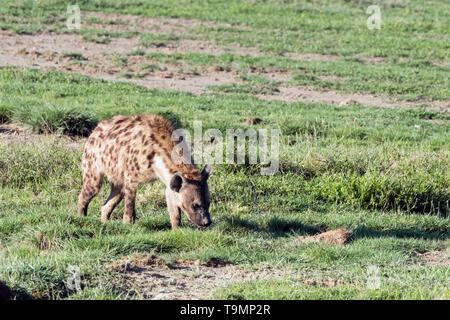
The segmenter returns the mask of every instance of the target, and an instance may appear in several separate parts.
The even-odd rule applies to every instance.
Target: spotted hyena
[[[128,224],[136,219],[135,206],[135,201],[138,185],[159,179],[165,184],[166,188],[165,194],[172,227],[177,228],[181,223],[181,209],[185,212],[190,221],[200,226],[208,226],[211,222],[209,211],[210,202],[208,185],[207,180],[213,168],[207,164],[201,173],[194,164],[178,163],[172,159],[172,152],[177,143],[172,140],[173,127],[170,122],[163,118],[155,115],[148,115],[126,116],[119,115],[99,123],[86,142],[82,162],[83,184],[78,203],[78,215],[86,215],[90,201],[99,193],[104,175],[111,183],[111,193],[102,208],[101,220],[105,221],[109,219],[114,208],[125,198],[125,205],[123,221]]]

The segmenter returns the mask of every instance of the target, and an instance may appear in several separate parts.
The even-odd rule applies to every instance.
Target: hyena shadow
[[[256,232],[269,234],[273,237],[286,237],[294,234],[313,235],[319,233],[323,230],[319,227],[314,226],[306,224],[293,220],[286,219],[281,217],[272,217],[266,222],[257,223],[257,222],[247,220],[240,218],[232,217],[226,217],[225,222],[233,229],[245,229]]]

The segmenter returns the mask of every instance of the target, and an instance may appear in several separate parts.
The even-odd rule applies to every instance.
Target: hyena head
[[[173,197],[177,206],[183,210],[191,222],[199,226],[205,227],[210,225],[211,221],[209,211],[210,203],[209,190],[207,181],[212,171],[212,165],[206,165],[201,174],[201,181],[187,179],[180,173],[176,173],[172,178],[170,182],[170,188],[173,192]]]

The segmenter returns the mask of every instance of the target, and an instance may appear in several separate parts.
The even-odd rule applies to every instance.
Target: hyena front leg
[[[124,194],[123,193],[122,186],[113,184],[111,186],[111,191],[109,196],[102,208],[102,210],[101,221],[104,222],[110,219],[111,213],[120,202],[123,198]]]
[[[124,194],[125,192],[125,206],[123,218],[123,222],[126,223],[134,222],[136,219],[135,206],[135,202],[137,189],[137,185],[133,184],[129,184],[125,186]]]
[[[86,216],[87,214],[89,204],[94,197],[98,194],[101,188],[102,180],[102,176],[100,173],[92,171],[83,172],[83,186],[79,196],[78,205],[78,216]]]
[[[180,207],[176,206],[175,201],[172,194],[170,189],[166,187],[166,202],[170,217],[172,229],[175,229],[181,226],[181,212]]]

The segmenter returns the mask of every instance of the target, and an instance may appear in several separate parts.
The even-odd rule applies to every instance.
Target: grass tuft
[[[96,127],[98,120],[87,112],[80,111],[74,108],[64,107],[51,104],[46,104],[37,110],[33,110],[27,107],[24,107],[15,109],[12,117],[14,121],[22,122],[29,126],[34,132],[41,133],[62,133],[75,136],[88,136],[92,130]]]

